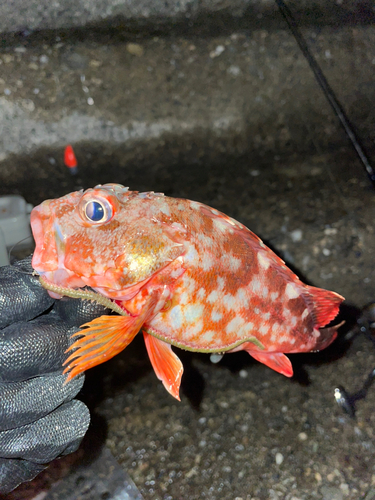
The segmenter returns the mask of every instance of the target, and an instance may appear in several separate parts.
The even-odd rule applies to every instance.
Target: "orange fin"
[[[313,352],[319,351],[324,349],[327,347],[336,339],[337,335],[337,330],[346,322],[344,321],[343,321],[338,324],[334,326],[326,328],[323,328],[319,329],[320,333],[320,338],[318,338],[316,344],[313,349]]]
[[[183,366],[180,360],[172,350],[171,345],[143,331],[144,339],[150,360],[156,375],[162,382],[167,391],[180,402],[179,391],[183,370]]]
[[[293,370],[292,365],[288,357],[282,353],[278,353],[270,352],[272,353],[254,351],[248,350],[247,352],[255,359],[260,362],[279,373],[291,378],[293,375]]]
[[[316,326],[319,327],[323,327],[335,318],[339,311],[340,304],[346,299],[337,293],[319,288],[308,286],[308,290],[311,302],[312,315]]]
[[[73,351],[64,363],[66,367],[63,373],[69,373],[65,383],[86,370],[102,363],[110,359],[127,347],[141,328],[143,322],[143,318],[130,316],[108,316],[104,315],[86,324],[82,325],[85,329],[79,331],[73,335],[82,337],[77,340],[68,348],[66,352]]]

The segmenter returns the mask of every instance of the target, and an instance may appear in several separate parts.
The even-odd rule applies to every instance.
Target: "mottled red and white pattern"
[[[305,285],[259,238],[239,222],[203,204],[187,200],[165,197],[161,194],[132,192],[119,185],[111,184],[83,192],[76,192],[56,200],[48,200],[33,210],[31,220],[36,246],[32,264],[35,270],[51,283],[71,288],[88,285],[104,295],[119,302],[132,318],[142,318],[142,328],[153,365],[158,376],[174,396],[177,390],[168,388],[165,379],[163,364],[177,358],[165,343],[200,352],[219,352],[245,350],[258,360],[288,376],[293,374],[290,362],[282,353],[301,352],[323,349],[336,337],[335,328],[321,329],[336,316],[343,298],[335,293]],[[99,223],[91,223],[85,212],[87,204],[94,200],[110,204],[111,216]]]

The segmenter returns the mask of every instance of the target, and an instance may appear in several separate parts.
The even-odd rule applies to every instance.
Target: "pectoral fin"
[[[292,365],[288,357],[281,353],[271,353],[255,351],[248,350],[247,352],[255,359],[260,362],[279,373],[280,373],[288,377],[293,377],[293,370]]]
[[[127,347],[141,328],[144,323],[152,312],[159,299],[158,293],[149,296],[144,304],[140,314],[133,316],[127,315],[124,310],[124,315],[120,316],[102,316],[81,326],[86,328],[76,333],[71,337],[80,336],[66,352],[73,351],[63,365],[68,365],[65,369],[63,373],[68,373],[65,383],[86,370],[102,363],[110,359]]]
[[[180,400],[179,391],[183,370],[183,366],[180,360],[172,350],[171,345],[156,338],[146,332],[143,332],[145,342],[150,360],[156,375],[162,382],[167,391],[178,400]]]
[[[112,358],[128,346],[140,329],[143,323],[143,318],[130,316],[105,316],[105,315],[81,326],[87,327],[72,336],[82,336],[72,344],[66,352],[73,351],[64,363],[66,367],[63,373],[69,373],[65,383],[81,373]]]

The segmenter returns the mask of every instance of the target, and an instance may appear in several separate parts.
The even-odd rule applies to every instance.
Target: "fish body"
[[[73,352],[68,359],[69,378],[110,358],[126,347],[141,329],[151,361],[158,377],[170,393],[177,398],[183,367],[170,345],[193,351],[217,353],[245,350],[256,359],[286,376],[293,376],[292,365],[284,353],[303,352],[323,349],[333,341],[336,335],[336,327],[323,329],[337,314],[343,297],[333,292],[303,284],[278,256],[244,225],[211,207],[189,200],[166,197],[159,193],[137,193],[117,184],[108,184],[84,191],[75,192],[55,200],[47,200],[31,211],[31,224],[36,244],[32,265],[46,283],[57,285],[63,294],[70,295],[71,290],[88,286],[121,306],[125,315],[99,317],[80,331],[81,338],[73,344]]]

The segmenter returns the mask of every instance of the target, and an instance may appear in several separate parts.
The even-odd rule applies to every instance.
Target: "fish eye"
[[[111,192],[100,187],[93,189],[89,189],[85,192],[83,194],[77,206],[77,214],[81,220],[85,227],[105,224],[111,221],[118,211],[119,205],[117,197]]]
[[[110,221],[112,217],[113,213],[111,205],[105,200],[99,200],[91,200],[86,203],[83,209],[83,213],[86,219],[90,222],[98,224],[99,223],[104,223]]]

